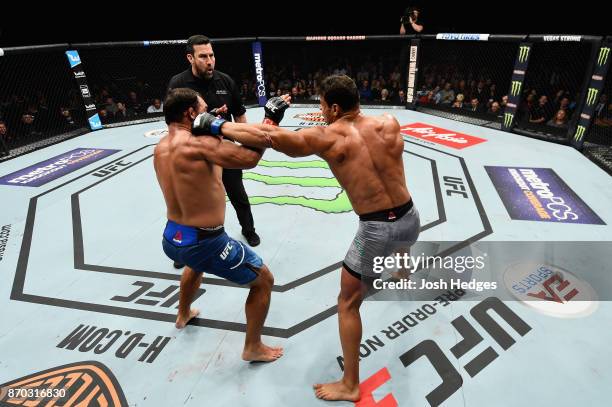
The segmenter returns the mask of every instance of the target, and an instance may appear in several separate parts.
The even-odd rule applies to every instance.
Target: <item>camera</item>
[[[410,23],[410,19],[412,19],[412,21],[416,21],[416,16],[415,12],[416,8],[412,7],[408,7],[405,12],[401,19],[401,23],[405,26],[408,26]]]

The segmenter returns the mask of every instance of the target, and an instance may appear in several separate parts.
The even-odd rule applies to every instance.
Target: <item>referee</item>
[[[215,57],[210,39],[203,35],[195,35],[188,38],[186,52],[191,68],[184,71],[172,77],[168,86],[168,90],[183,87],[195,90],[203,97],[208,107],[209,112],[216,108],[215,114],[230,122],[233,116],[235,122],[246,123],[246,109],[242,103],[238,87],[230,76],[215,69]],[[241,169],[223,169],[222,181],[229,199],[235,210],[242,229],[242,233],[250,246],[256,246],[260,244],[260,239],[255,231],[254,222],[248,197],[243,184]]]

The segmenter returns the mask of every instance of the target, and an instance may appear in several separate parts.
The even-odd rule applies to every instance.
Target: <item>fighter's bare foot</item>
[[[199,315],[200,311],[198,309],[192,308],[190,311],[189,315],[185,317],[180,315],[177,316],[177,319],[175,324],[176,328],[180,329],[184,328],[189,321],[193,318]]]
[[[342,381],[335,382],[322,384],[316,384],[313,386],[317,398],[329,401],[339,401],[343,400],[357,402],[360,398],[360,393],[359,386],[350,387]]]
[[[272,362],[278,359],[283,356],[283,347],[270,347],[261,343],[252,347],[245,347],[245,348],[242,354],[242,359],[246,361],[257,362]]]

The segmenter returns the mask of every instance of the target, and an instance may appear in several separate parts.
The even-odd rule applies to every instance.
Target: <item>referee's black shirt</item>
[[[197,91],[204,99],[208,107],[208,111],[222,106],[227,104],[228,112],[221,115],[225,120],[231,121],[233,117],[241,116],[245,114],[246,110],[242,102],[239,90],[232,78],[226,74],[219,71],[215,70],[211,79],[202,79],[193,75],[191,69],[187,69],[171,78],[167,89],[172,89],[185,87]]]

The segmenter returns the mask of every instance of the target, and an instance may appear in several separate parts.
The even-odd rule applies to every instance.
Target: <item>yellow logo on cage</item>
[[[595,103],[598,92],[598,90],[594,88],[589,88],[588,91],[587,101],[587,105],[590,106],[594,104]]]
[[[608,47],[601,47],[600,50],[598,58],[598,66],[602,66],[606,64],[608,57],[610,53],[610,48]]]
[[[524,63],[527,59],[530,51],[530,47],[528,46],[521,46],[519,49],[519,63]]]
[[[580,142],[584,136],[586,129],[586,127],[581,125],[579,125],[574,136],[574,140],[577,142]]]

